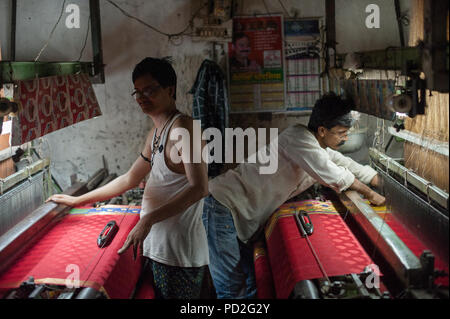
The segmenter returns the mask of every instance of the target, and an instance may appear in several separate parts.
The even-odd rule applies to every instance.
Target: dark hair
[[[248,35],[243,32],[236,32],[238,33],[234,33],[232,38],[232,42],[234,43],[238,40],[242,38],[249,38]]]
[[[132,75],[132,79],[133,83],[140,77],[148,74],[152,76],[161,86],[165,88],[169,86],[174,86],[175,88],[173,98],[176,99],[176,93],[177,77],[175,71],[171,65],[169,57],[163,58],[157,58],[147,57],[137,64],[134,69]]]
[[[320,126],[330,129],[335,126],[340,125],[346,127],[351,127],[353,124],[353,120],[350,112],[353,106],[353,103],[351,99],[346,99],[336,95],[333,91],[325,94],[319,99],[316,102],[309,120],[308,127],[311,131],[316,132]]]

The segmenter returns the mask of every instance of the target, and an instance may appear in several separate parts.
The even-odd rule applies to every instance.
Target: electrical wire
[[[207,3],[200,7],[191,17],[188,24],[182,31],[175,33],[167,33],[160,30],[150,25],[138,18],[130,14],[118,5],[112,0],[107,0],[110,4],[117,8],[123,14],[129,18],[135,20],[156,32],[163,35],[168,37],[170,42],[177,47],[183,43],[181,42],[178,44],[172,41],[184,35],[189,36],[196,35],[193,33],[186,33],[187,30],[192,27],[194,18],[198,15],[201,10],[207,6]],[[37,62],[42,54],[45,50],[49,43],[63,15],[65,6],[66,0],[64,0],[63,3],[60,14],[56,23],[52,29],[48,39],[35,58],[34,61]],[[89,32],[90,28],[90,15],[88,21],[88,26],[85,37],[83,46],[79,56],[78,61],[80,61],[86,46]]]
[[[195,18],[202,9],[207,6],[207,2],[197,10],[191,17],[188,24],[182,31],[175,33],[167,33],[160,30],[153,26],[152,26],[138,18],[130,14],[118,5],[113,1],[111,0],[107,0],[110,4],[117,8],[123,14],[129,18],[134,20],[140,23],[154,31],[158,33],[168,37],[169,39],[180,36],[187,35],[186,32],[191,26],[192,28],[194,18]]]
[[[81,59],[86,46],[89,33],[90,27],[90,22],[91,18],[89,14],[88,23],[88,25],[85,37],[83,46],[80,53],[79,57],[77,61],[80,61]]]
[[[55,30],[61,19],[64,12],[64,11],[66,0],[64,0],[63,3],[59,17],[51,32],[47,41],[41,49],[38,54],[34,60],[34,62],[37,62],[41,55],[44,51],[48,45],[52,37]]]
[[[278,0],[278,1],[288,17],[290,17],[290,15],[286,8],[285,7],[281,0]]]
[[[273,14],[271,14],[265,1],[266,0],[263,0],[263,2],[267,15],[271,16]]]

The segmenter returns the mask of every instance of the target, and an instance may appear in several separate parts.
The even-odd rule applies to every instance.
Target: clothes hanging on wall
[[[193,94],[193,111],[192,115],[195,120],[201,120],[201,125],[202,131],[208,128],[218,128],[224,138],[225,134],[225,128],[228,127],[228,119],[229,109],[228,96],[226,84],[226,77],[217,63],[210,60],[204,60],[201,65],[194,84],[189,93]],[[219,175],[224,164],[222,159],[222,163],[210,163],[208,166],[208,176],[213,177]],[[225,141],[222,139],[222,155],[225,156],[224,149]]]

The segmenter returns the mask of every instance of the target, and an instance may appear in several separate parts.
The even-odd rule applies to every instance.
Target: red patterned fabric
[[[75,279],[74,266],[79,268],[79,281],[71,282],[84,287],[91,287],[104,292],[111,298],[129,298],[135,286],[141,271],[141,258],[133,259],[133,253],[131,248],[121,255],[116,252],[121,248],[129,232],[140,219],[137,207],[114,206],[113,212],[109,205],[99,209],[91,209],[84,213],[74,209],[75,214],[69,214],[49,230],[47,234],[38,241],[29,249],[7,270],[0,275],[0,290],[7,290],[19,287],[22,282],[33,276],[37,284],[44,284],[66,285],[66,279]],[[113,219],[119,226],[118,232],[109,246],[100,249],[97,245],[97,238],[107,223]]]
[[[14,95],[14,99],[19,105],[19,115],[13,126],[11,141],[12,145],[20,145],[39,137],[60,129],[102,114],[99,106],[88,75],[86,74],[77,74],[79,75],[56,76],[40,78],[16,82],[17,88]]]
[[[153,278],[151,272],[147,271],[146,271],[142,279],[138,288],[137,286],[137,290],[134,296],[134,299],[155,299],[155,293],[153,285]]]
[[[381,206],[379,207],[372,207],[378,214],[386,223],[397,235],[405,244],[411,251],[411,252],[419,258],[424,250],[430,250],[415,236],[402,224],[394,218],[392,214],[388,212],[385,206]],[[435,257],[435,269],[444,271],[448,274],[449,272],[449,266],[436,256]],[[448,275],[443,277],[439,277],[435,280],[435,284],[444,286],[449,288],[449,279]]]
[[[275,290],[272,273],[270,266],[269,259],[267,254],[265,245],[263,241],[255,242],[254,249],[254,263],[257,294],[258,299],[274,299],[276,295]]]
[[[304,210],[308,212],[314,227],[314,233],[308,237],[327,275],[330,277],[362,272],[366,266],[374,264],[330,202],[323,202],[311,200],[304,201],[284,204],[272,215],[267,224],[265,230],[267,249],[275,285],[276,297],[283,299],[288,298],[297,282],[303,280],[320,278],[324,276],[305,238],[301,238],[294,216],[296,210]]]

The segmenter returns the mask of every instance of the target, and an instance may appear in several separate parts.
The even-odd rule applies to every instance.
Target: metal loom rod
[[[435,185],[426,180],[397,162],[393,159],[377,150],[374,148],[370,148],[369,151],[370,158],[374,161],[383,165],[387,170],[397,174],[401,178],[406,182],[414,186],[419,190],[426,196],[433,200],[437,203],[444,208],[448,210],[449,204],[449,194]]]

